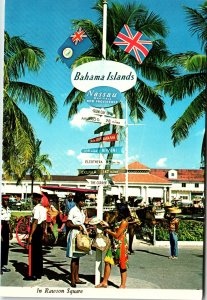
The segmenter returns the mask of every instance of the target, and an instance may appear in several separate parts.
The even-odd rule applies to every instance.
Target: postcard
[[[206,0],[156,0],[152,1],[110,0],[6,0],[1,2],[1,94],[1,132],[0,137],[2,162],[1,185],[1,297],[29,298],[128,299],[202,299],[205,295],[205,167],[206,147],[205,130],[206,48]]]

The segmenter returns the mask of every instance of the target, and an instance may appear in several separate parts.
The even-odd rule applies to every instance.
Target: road
[[[139,240],[135,240],[134,245],[135,254],[129,256],[129,265],[127,283],[127,289],[140,289],[140,291],[147,289],[156,291],[158,290],[190,290],[201,291],[203,282],[203,246],[183,246],[179,247],[179,256],[178,260],[172,260],[168,259],[169,251],[169,245],[157,246],[149,245]],[[8,267],[11,269],[11,272],[1,275],[1,287],[43,287],[70,288],[69,272],[70,268],[70,259],[66,258],[65,253],[65,248],[60,246],[44,247],[44,275],[41,280],[33,281],[25,281],[24,278],[28,272],[28,267],[27,263],[28,259],[27,250],[21,247],[14,241],[10,244],[9,261]],[[95,280],[95,264],[96,254],[94,250],[91,255],[87,255],[80,259],[80,278],[86,281],[86,285],[84,285],[84,289],[90,288],[94,288]],[[104,289],[104,291],[118,288],[120,283],[119,269],[113,266],[109,283],[109,289]],[[83,288],[83,284],[82,286],[78,288]],[[98,289],[93,290],[97,291]]]

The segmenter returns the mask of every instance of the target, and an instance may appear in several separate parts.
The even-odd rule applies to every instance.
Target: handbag
[[[83,234],[82,232],[78,232],[80,233],[77,233],[76,237],[77,249],[78,249],[85,252],[89,252],[91,250],[91,246],[92,242],[90,237],[86,234]]]
[[[109,237],[106,236],[102,233],[97,233],[95,238],[92,243],[92,247],[96,247],[95,248],[100,250],[101,251],[107,251],[109,248],[111,244],[111,242],[109,238]]]

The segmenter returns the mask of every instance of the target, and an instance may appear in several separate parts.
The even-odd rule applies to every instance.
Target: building
[[[143,203],[147,205],[154,201],[167,202],[171,202],[174,200],[179,200],[187,203],[191,202],[196,198],[203,198],[204,194],[204,170],[179,169],[175,170],[169,169],[152,169],[138,162],[134,162],[128,165],[128,191],[127,193],[129,197],[138,197],[143,200]],[[114,175],[112,179],[114,183],[114,186],[110,192],[112,194],[119,194],[126,195],[126,186],[125,182],[126,178],[126,174],[122,174]]]
[[[184,202],[192,202],[193,199],[204,197],[204,170],[199,169],[195,170],[189,169],[160,169],[150,168],[138,162],[134,162],[128,165],[128,183],[127,196],[132,200],[139,199],[146,205],[154,201],[164,203],[169,201],[170,202],[174,200],[180,200]],[[99,187],[92,186],[88,186],[88,182],[87,179],[97,179],[97,176],[72,176],[52,175],[51,180],[46,182],[47,185],[54,185],[67,187],[71,187],[95,189]],[[2,190],[2,194],[17,196],[20,198],[28,198],[31,194],[31,182],[29,176],[27,176],[20,185],[16,185],[15,181],[7,181],[3,179],[1,190]],[[126,195],[126,173],[121,173],[111,177],[113,184],[107,188],[106,193],[107,197],[112,197],[119,198]],[[40,186],[45,184],[45,182],[35,182],[34,187],[34,192],[39,193],[41,192]],[[64,196],[62,192],[60,196]]]

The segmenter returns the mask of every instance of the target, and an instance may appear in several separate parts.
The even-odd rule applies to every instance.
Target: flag
[[[92,45],[92,43],[85,31],[80,27],[80,28],[68,37],[58,50],[58,54],[59,54],[63,62],[70,68],[74,61]]]
[[[148,54],[152,47],[152,41],[148,40],[148,37],[147,37],[140,32],[134,30],[130,28],[129,27],[128,25],[124,24],[124,25],[119,33],[113,43],[114,44],[118,46],[124,51],[130,54],[135,57],[140,64],[142,63],[145,58]]]

